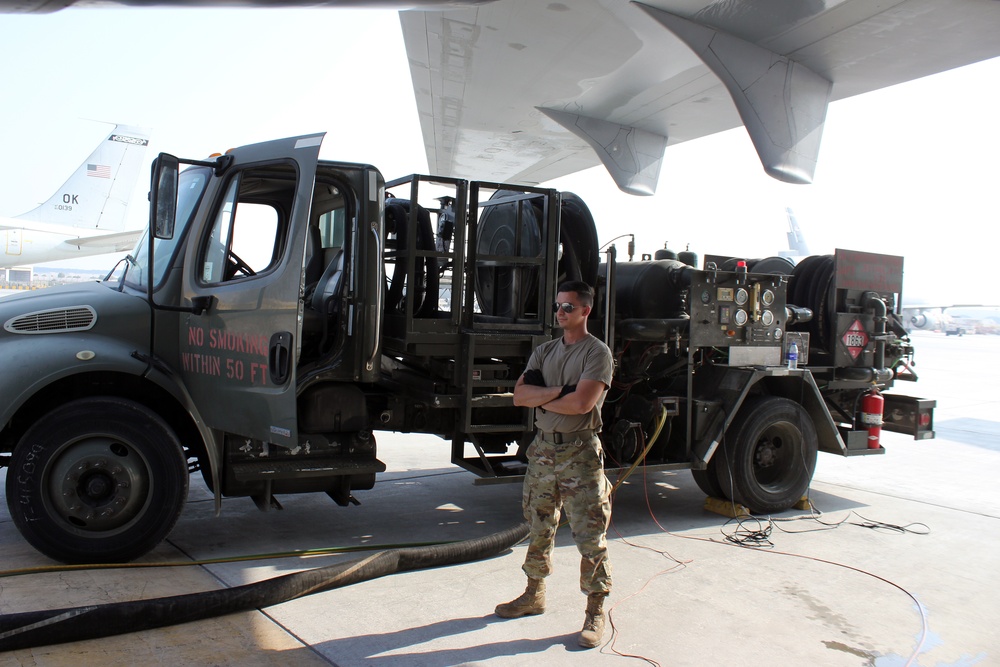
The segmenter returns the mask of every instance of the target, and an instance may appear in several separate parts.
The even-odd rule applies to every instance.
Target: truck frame
[[[602,412],[608,468],[690,469],[703,491],[765,513],[788,509],[808,490],[818,450],[852,457],[885,453],[859,407],[863,397],[913,379],[913,347],[898,320],[903,258],[850,251],[808,258],[796,265],[728,257],[707,258],[703,269],[669,258],[619,262],[613,247],[602,255],[593,218],[580,197],[550,189],[414,175],[387,182],[372,165],[319,160],[321,133],[246,146],[199,161],[160,154],[152,168],[149,230],[134,251],[100,282],[65,286],[0,299],[0,348],[11,363],[0,384],[4,399],[0,434],[9,511],[20,532],[38,551],[63,562],[126,562],[148,552],[169,533],[184,507],[191,472],[200,471],[220,510],[222,497],[248,496],[263,510],[279,507],[277,495],[322,491],[340,505],[358,504],[353,492],[371,489],[385,466],[377,457],[376,431],[431,433],[451,443],[452,460],[486,483],[517,480],[525,469],[524,449],[533,436],[533,411],[513,405],[512,390],[534,347],[556,334],[550,305],[562,280],[579,279],[596,286],[598,297],[589,328],[611,346],[617,369]],[[933,401],[886,393],[882,427],[922,438],[933,437]],[[790,368],[785,356],[792,340],[800,350],[798,367]]]

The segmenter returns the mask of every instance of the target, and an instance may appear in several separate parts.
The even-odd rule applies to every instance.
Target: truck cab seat
[[[339,303],[337,296],[339,295],[344,262],[343,248],[337,250],[332,260],[328,263],[313,292],[311,300],[308,304],[314,311],[322,315],[329,315],[335,313]]]
[[[306,240],[304,279],[307,291],[316,285],[322,276],[324,267],[324,250],[322,246],[321,233],[319,227],[310,224]]]
[[[329,249],[334,255],[312,287],[308,286],[304,298],[303,320],[301,333],[303,338],[302,355],[303,360],[315,360],[324,354],[328,347],[331,331],[337,331],[336,327],[331,327],[331,316],[337,313],[339,306],[339,295],[341,287],[344,261],[343,249]],[[328,253],[320,249],[318,254],[321,258]]]

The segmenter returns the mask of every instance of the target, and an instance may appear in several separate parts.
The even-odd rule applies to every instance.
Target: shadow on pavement
[[[502,656],[525,656],[544,652],[555,645],[563,645],[569,650],[582,650],[577,644],[577,633],[558,636],[532,639],[513,639],[509,641],[472,645],[459,648],[397,652],[408,647],[416,647],[441,638],[459,636],[481,630],[490,624],[508,622],[491,614],[487,616],[450,619],[423,626],[392,632],[363,635],[326,642],[321,646],[324,654],[346,656],[375,661],[382,667],[415,667],[448,667],[461,664],[472,664]]]

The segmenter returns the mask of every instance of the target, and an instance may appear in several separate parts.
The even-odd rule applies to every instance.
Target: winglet
[[[811,183],[815,171],[824,123],[833,83],[801,64],[740,38],[640,3],[634,3],[689,46],[727,87],[767,173],[780,181],[799,184]]]
[[[563,127],[587,142],[594,150],[620,189],[631,195],[654,195],[667,142],[667,137],[633,127],[569,112],[539,107],[535,107]]]

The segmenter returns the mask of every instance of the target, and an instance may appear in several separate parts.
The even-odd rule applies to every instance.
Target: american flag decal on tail
[[[87,176],[101,178],[110,178],[111,175],[109,166],[105,165],[87,164]]]

